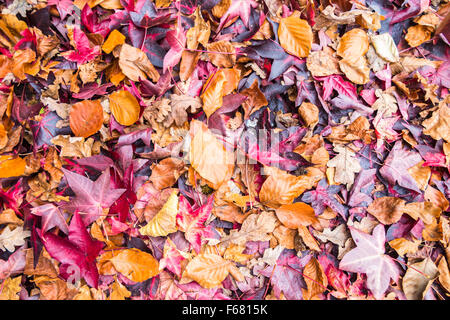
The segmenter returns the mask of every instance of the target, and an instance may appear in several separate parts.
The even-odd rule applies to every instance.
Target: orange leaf
[[[356,63],[358,59],[366,54],[369,48],[369,39],[366,32],[361,29],[357,28],[349,31],[344,34],[340,40],[339,44],[337,48],[337,54],[343,58],[350,63]]]
[[[231,178],[234,168],[234,154],[225,148],[222,142],[219,141],[202,122],[201,122],[195,120],[191,122],[191,129],[193,133],[193,137],[191,141],[191,145],[189,153],[189,157],[192,167],[205,179],[218,186]]]
[[[221,72],[217,72],[209,77],[205,85],[204,91],[200,96],[203,102],[203,109],[208,118],[218,109],[222,106],[224,92],[224,85],[226,81],[225,75]]]
[[[122,125],[127,126],[134,124],[139,118],[140,106],[136,98],[128,91],[124,90],[120,90],[113,93],[109,96],[110,107],[111,111],[118,123]]]
[[[295,202],[297,203],[288,204],[280,206],[276,211],[276,214],[279,220],[287,227],[293,229],[297,229],[300,225],[307,226],[319,222],[315,215],[313,208],[307,204],[302,202]]]
[[[24,174],[26,165],[26,161],[20,157],[14,158],[10,155],[4,155],[0,156],[0,178],[6,178],[11,177],[20,176]]]
[[[269,176],[262,185],[259,195],[260,200],[263,204],[277,209],[280,205],[292,203],[294,199],[304,192],[304,191],[313,187],[318,181],[324,177],[324,174],[319,169],[311,167],[307,169],[307,175],[295,176],[277,168],[273,167],[264,167],[265,170]]]
[[[125,43],[125,36],[117,30],[115,28],[109,35],[107,39],[103,45],[102,46],[103,51],[108,54],[112,52],[112,51],[115,47],[124,43]]]
[[[86,138],[94,134],[99,131],[102,125],[103,121],[103,109],[99,100],[85,100],[74,104],[71,109],[69,119],[71,131],[77,136]]]
[[[289,53],[297,56],[301,58],[308,56],[312,45],[313,34],[310,26],[306,20],[300,19],[300,11],[296,11],[289,17],[280,19],[278,34],[281,46]]]
[[[150,254],[133,248],[131,249],[126,249],[122,251],[117,255],[113,257],[110,261],[111,261],[115,269],[129,279],[136,282],[142,282],[158,274],[159,272],[159,262]]]

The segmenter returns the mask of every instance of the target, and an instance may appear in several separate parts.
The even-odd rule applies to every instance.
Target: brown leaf
[[[247,119],[252,113],[256,111],[262,107],[267,105],[268,102],[264,95],[259,88],[259,82],[255,79],[251,86],[241,91],[240,93],[247,96],[247,99],[243,103],[243,107],[245,111],[245,115],[244,118]]]
[[[119,66],[122,71],[130,80],[135,81],[139,81],[139,79],[146,79],[147,75],[153,82],[157,82],[160,76],[158,72],[151,63],[146,54],[141,50],[137,48],[131,46],[125,43],[121,47],[119,59]]]
[[[444,139],[445,141],[450,142],[450,108],[447,103],[443,103],[439,106],[438,110],[434,111],[431,117],[423,121],[422,125],[424,128],[423,133],[430,136],[436,140]]]
[[[311,53],[308,57],[306,61],[308,70],[310,71],[312,75],[317,77],[324,76],[328,76],[334,74],[339,74],[340,72],[338,66],[338,61],[336,57],[327,52],[322,50],[323,51],[315,51]]]
[[[446,257],[442,257],[438,265],[439,277],[439,281],[444,288],[450,293],[450,274],[448,264],[445,258]]]
[[[287,204],[283,205],[276,209],[276,214],[281,223],[287,227],[292,229],[296,229],[303,225],[304,226],[308,226],[315,223],[318,223],[319,221],[316,217],[313,208],[307,204],[302,202],[295,202],[297,203]]]
[[[69,119],[70,123],[70,127],[75,136],[82,137],[86,138],[94,134],[99,131],[102,125],[103,121],[103,109],[101,104],[99,100],[83,100],[85,101],[78,102],[73,105],[70,111]]]
[[[406,203],[403,199],[392,197],[380,197],[382,198],[377,198],[371,203],[367,209],[367,211],[378,219],[382,223],[387,225],[392,224],[398,222],[405,211],[405,203]]]
[[[228,41],[223,40],[215,42],[209,43],[206,47],[208,51],[208,56],[211,63],[220,68],[230,68],[234,66],[236,62],[236,58],[235,49],[233,45]],[[211,53],[216,52],[218,53]]]
[[[309,102],[303,102],[298,109],[298,111],[300,115],[310,129],[312,129],[315,127],[319,120],[319,111],[318,107],[313,104]]]
[[[325,274],[321,265],[316,258],[312,257],[306,265],[303,270],[304,280],[308,288],[306,297],[304,298],[308,300],[324,292],[328,284],[327,276]]]
[[[349,60],[345,59],[339,61],[339,66],[341,70],[350,81],[357,84],[366,84],[369,80],[370,70],[367,64],[367,60],[362,56],[354,61]]]
[[[410,300],[422,300],[433,282],[437,277],[439,275],[439,271],[432,260],[427,258],[420,262],[412,264],[407,270],[403,278],[402,283],[402,287],[407,299]],[[417,270],[421,272],[415,271]]]
[[[197,49],[199,43],[206,47],[208,43],[211,31],[210,24],[209,22],[205,22],[200,11],[200,7],[197,7],[194,13],[195,18],[194,22],[194,26],[187,31],[186,36],[186,40],[187,48],[193,50]]]
[[[285,18],[281,18],[278,30],[278,33],[280,44],[288,53],[295,55],[300,58],[307,57],[309,54],[312,44],[313,34],[310,26],[306,20],[300,19],[300,11],[294,11],[291,16]]]
[[[152,172],[149,180],[152,182],[155,187],[161,190],[171,186],[177,181],[180,176],[184,171],[184,161],[174,158],[168,158],[161,160],[158,164],[151,166]]]
[[[240,245],[245,245],[246,242],[251,241],[267,241],[271,238],[270,234],[275,228],[278,221],[276,217],[272,212],[264,211],[259,214],[253,214],[249,215],[243,223],[240,230],[232,230],[228,236],[222,238],[222,243],[234,243]]]

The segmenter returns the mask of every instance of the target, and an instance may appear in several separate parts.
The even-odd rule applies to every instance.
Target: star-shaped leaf
[[[109,169],[105,170],[99,178],[94,182],[83,176],[69,171],[63,168],[64,174],[70,187],[77,196],[68,204],[64,205],[64,208],[72,212],[78,211],[83,213],[83,220],[86,225],[90,224],[103,214],[103,208],[110,208],[114,203],[127,189],[111,189],[110,184],[110,173]]]
[[[68,234],[69,233],[68,226],[65,219],[61,213],[58,207],[52,204],[47,204],[37,207],[31,209],[32,214],[42,217],[42,229],[44,233],[53,228],[58,227],[63,233]]]
[[[351,272],[365,273],[367,276],[367,286],[372,292],[375,298],[380,299],[382,298],[390,283],[390,279],[397,281],[399,277],[399,268],[391,258],[385,254],[385,233],[383,224],[379,224],[374,228],[372,236],[366,233],[352,227],[349,228],[353,239],[357,246],[346,254],[341,261],[339,265],[340,269]]]

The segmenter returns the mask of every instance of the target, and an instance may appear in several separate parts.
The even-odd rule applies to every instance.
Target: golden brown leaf
[[[315,51],[311,53],[308,57],[306,61],[308,70],[310,71],[312,75],[317,77],[324,76],[328,76],[334,74],[339,74],[340,72],[338,66],[338,61],[336,57],[327,52],[322,50],[323,51]]]
[[[213,288],[219,286],[222,282],[229,275],[232,264],[230,261],[224,259],[220,256],[216,254],[208,254],[201,254],[195,257],[186,267],[183,277],[185,276],[199,283],[202,287],[207,288]]]
[[[69,119],[70,123],[70,127],[75,136],[82,137],[86,138],[94,134],[99,131],[102,125],[103,121],[103,109],[101,104],[99,100],[83,100],[85,101],[78,102],[73,105],[70,111]]]
[[[407,299],[410,300],[422,300],[426,293],[429,288],[438,275],[439,271],[432,260],[427,258],[420,262],[412,264],[407,270],[403,278],[402,283],[402,287]]]
[[[109,34],[109,35],[107,39],[103,45],[102,46],[103,51],[108,54],[112,52],[113,49],[117,46],[125,43],[125,41],[126,37],[116,29]]]
[[[316,258],[312,257],[306,265],[303,270],[304,280],[308,288],[306,297],[304,298],[308,300],[324,292],[328,284],[328,280],[319,261]]]
[[[366,58],[362,56],[355,60],[356,61],[344,59],[339,62],[339,66],[341,70],[350,81],[357,84],[366,84],[369,80],[370,70],[368,66]]]
[[[152,166],[152,172],[149,180],[151,181],[156,188],[161,190],[171,186],[177,181],[179,177],[182,173],[184,168],[184,161],[176,158],[167,158],[162,160],[157,164]]]
[[[432,34],[434,29],[431,27],[423,25],[416,25],[408,28],[407,35],[406,33],[405,39],[407,42],[411,47],[415,47],[419,46],[423,43],[431,39]]]

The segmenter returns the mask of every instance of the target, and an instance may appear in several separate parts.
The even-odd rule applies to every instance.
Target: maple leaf
[[[79,271],[79,275],[85,279],[87,284],[92,287],[97,288],[99,276],[95,260],[105,243],[92,239],[88,232],[80,214],[75,213],[69,226],[69,233],[68,238],[62,238],[51,233],[41,233],[41,237],[45,248],[52,258],[56,259],[62,264],[60,267],[60,275],[66,279],[71,275],[68,272]]]
[[[165,268],[180,277],[182,272],[181,262],[187,258],[188,254],[184,253],[184,252],[177,249],[176,244],[168,237],[164,245],[163,254],[163,258],[159,262],[159,269],[161,270]]]
[[[67,15],[72,11],[73,5],[73,1],[71,0],[49,0],[47,3],[47,5],[54,5],[56,6],[61,18],[61,20],[64,20]]]
[[[17,249],[13,254],[9,256],[7,260],[0,260],[0,279],[4,279],[10,276],[12,276],[23,272],[26,264],[26,253],[24,247],[20,247],[22,248]]]
[[[42,217],[42,229],[44,233],[53,228],[58,227],[63,233],[68,234],[69,233],[68,226],[65,219],[61,213],[58,207],[52,204],[46,204],[41,206],[32,208],[31,211],[34,215]]]
[[[76,27],[73,30],[73,37],[75,44],[75,50],[70,50],[61,54],[71,61],[76,62],[81,65],[93,59],[97,56],[101,54],[101,50],[100,46],[92,46],[90,43],[88,38],[84,32],[80,28]]]
[[[186,198],[184,196],[180,196],[179,201],[179,210],[176,219],[179,230],[185,232],[185,237],[192,245],[195,251],[199,253],[201,248],[202,240],[206,237],[211,234],[210,229],[204,225],[204,224],[209,217],[213,208],[214,196],[210,196],[205,204],[201,206],[194,210],[193,209]]]
[[[354,181],[355,177],[355,173],[358,173],[361,169],[359,162],[355,157],[355,152],[351,151],[348,147],[338,145],[334,149],[338,154],[332,159],[327,162],[328,167],[335,167],[336,169],[335,173],[334,180],[339,183],[346,184],[349,190]]]
[[[400,269],[393,260],[389,256],[385,255],[385,235],[384,226],[380,224],[375,227],[371,235],[354,228],[350,227],[350,231],[353,239],[358,246],[345,254],[339,265],[340,269],[351,272],[365,273],[367,276],[367,286],[372,292],[375,298],[380,299],[382,298],[390,283],[390,279],[398,281]]]
[[[14,252],[15,250],[15,246],[21,246],[25,244],[25,238],[30,236],[31,235],[30,231],[24,231],[22,226],[18,226],[13,230],[11,230],[9,226],[6,226],[0,235],[0,250],[4,251],[7,250],[10,252]]]
[[[423,159],[420,156],[417,152],[410,151],[402,146],[402,143],[399,139],[395,144],[385,161],[383,167],[380,168],[379,172],[389,183],[393,185],[397,182],[400,186],[417,192],[421,192],[415,180],[408,171],[408,169],[415,165]]]
[[[110,208],[114,203],[127,189],[110,189],[110,173],[109,169],[105,170],[98,179],[94,182],[83,176],[69,171],[63,168],[64,174],[70,187],[77,196],[69,203],[62,206],[64,208],[72,212],[79,211],[83,213],[83,220],[88,226],[100,216],[104,214],[104,208]]]
[[[314,209],[315,213],[318,215],[322,214],[327,206],[338,213],[344,218],[346,218],[346,208],[337,200],[335,196],[341,189],[336,186],[328,186],[325,179],[322,179],[318,184],[315,190],[305,192],[301,199],[303,201],[311,204]]]
[[[249,25],[249,20],[252,8],[256,8],[259,4],[253,0],[232,0],[231,4],[226,12],[222,17],[219,25],[218,30],[222,29],[225,24],[232,19],[239,16],[246,27],[250,26]]]

